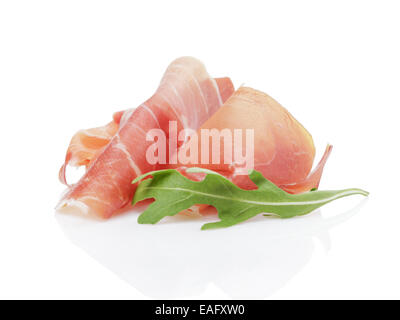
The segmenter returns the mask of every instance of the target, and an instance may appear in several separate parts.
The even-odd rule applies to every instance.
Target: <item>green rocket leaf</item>
[[[155,224],[165,217],[174,215],[196,204],[206,204],[214,206],[218,211],[219,222],[203,224],[202,230],[232,226],[249,219],[261,213],[275,214],[283,219],[306,214],[334,200],[344,197],[357,194],[368,196],[369,192],[359,189],[350,189],[331,191],[315,191],[294,195],[285,192],[268,180],[259,172],[254,170],[249,173],[250,178],[259,188],[255,190],[243,190],[221,175],[213,171],[197,168],[190,168],[188,172],[201,172],[206,174],[203,181],[193,181],[185,177],[176,170],[170,169],[150,172],[135,179],[132,183],[136,183],[149,176],[153,176],[141,182],[136,191],[132,203],[134,204],[145,199],[154,198],[155,200],[139,217],[138,222],[142,224]]]

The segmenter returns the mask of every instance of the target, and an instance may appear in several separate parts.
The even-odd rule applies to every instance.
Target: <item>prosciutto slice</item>
[[[315,169],[311,171],[315,155],[315,149],[312,136],[290,113],[275,100],[263,92],[247,87],[240,87],[213,116],[202,125],[198,132],[197,137],[202,137],[200,132],[204,129],[232,130],[231,136],[234,137],[234,129],[242,129],[242,133],[247,129],[254,129],[254,169],[258,170],[268,179],[284,190],[290,193],[301,193],[318,187],[325,164],[333,147],[328,146],[320,162]],[[216,170],[231,180],[238,186],[245,189],[255,189],[256,185],[250,180],[246,174],[237,174],[242,166],[234,162],[225,162],[225,140],[221,138],[219,149],[220,158],[217,164],[210,159],[208,164],[186,164],[180,168],[188,177],[197,180],[202,178],[200,174],[186,173],[185,168],[195,166]],[[215,154],[216,145],[199,138],[197,149],[202,151],[208,149],[208,155]],[[233,149],[238,147],[238,141],[233,141]],[[185,153],[185,144],[180,151]],[[246,147],[242,147],[243,153]]]
[[[169,121],[177,121],[177,130],[186,129],[197,130],[201,124],[211,117],[234,91],[233,85],[229,78],[214,79],[210,77],[202,63],[196,59],[189,57],[184,57],[173,61],[167,69],[155,94],[137,108],[115,114],[113,121],[104,127],[79,132],[72,140],[66,156],[66,161],[60,171],[60,179],[65,182],[65,168],[68,163],[75,165],[87,165],[87,170],[83,177],[71,187],[58,204],[57,209],[64,211],[79,211],[86,214],[91,214],[104,218],[108,218],[128,204],[134,194],[135,186],[130,183],[138,175],[156,169],[156,165],[151,164],[145,159],[146,151],[152,142],[146,140],[146,133],[152,129],[161,129],[169,137]]]
[[[61,182],[67,185],[66,176],[66,169],[67,165],[76,166],[74,167],[85,166],[88,168],[90,164],[110,141],[117,132],[119,127],[119,121],[114,120],[104,126],[78,131],[72,138],[66,154],[65,162],[62,166],[59,173],[59,178]]]

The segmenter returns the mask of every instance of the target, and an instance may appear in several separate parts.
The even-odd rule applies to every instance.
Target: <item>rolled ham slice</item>
[[[312,136],[291,114],[274,99],[261,91],[246,87],[240,87],[225,103],[216,113],[199,128],[197,136],[201,137],[201,130],[206,129],[230,130],[233,138],[235,129],[241,129],[243,133],[247,129],[254,129],[254,169],[261,172],[265,177],[282,189],[290,193],[301,193],[318,187],[322,175],[323,169],[333,147],[328,145],[322,159],[316,168],[311,172],[315,155],[315,149]],[[186,167],[201,167],[219,172],[231,180],[238,186],[245,189],[255,189],[256,185],[250,180],[247,174],[237,174],[243,166],[233,162],[225,162],[224,141],[223,137],[219,146],[220,158],[217,165],[212,163],[211,155],[216,152],[216,145],[199,138],[197,150],[209,149],[208,154],[210,155],[209,164],[202,164],[199,158],[198,164],[184,164],[175,166],[192,180],[202,180],[202,174],[186,173]],[[237,141],[233,141],[233,149],[237,147]],[[186,152],[184,144],[179,152]],[[241,149],[245,151],[245,146]]]
[[[115,114],[113,121],[104,127],[79,132],[72,140],[66,156],[66,161],[60,171],[60,179],[65,182],[65,169],[67,164],[82,165],[87,166],[87,170],[83,177],[69,189],[56,208],[62,211],[71,211],[94,215],[103,218],[108,218],[129,203],[135,191],[135,186],[130,183],[135,177],[149,171],[157,169],[157,166],[148,162],[145,157],[147,149],[152,142],[146,140],[146,133],[152,129],[161,129],[169,137],[169,121],[176,121],[178,130],[187,129],[197,130],[203,123],[213,115],[234,91],[233,84],[229,78],[214,79],[210,77],[202,63],[196,59],[189,57],[183,57],[173,61],[167,69],[155,94],[137,108]]]

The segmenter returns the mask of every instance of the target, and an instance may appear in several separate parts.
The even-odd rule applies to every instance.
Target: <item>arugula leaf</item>
[[[334,200],[344,197],[357,194],[368,196],[369,192],[359,189],[349,189],[333,191],[315,191],[294,195],[287,193],[265,178],[260,172],[253,170],[248,174],[250,178],[259,188],[255,190],[243,190],[221,175],[213,171],[199,168],[189,168],[187,172],[202,172],[207,174],[203,181],[193,181],[185,177],[176,170],[172,169],[153,171],[138,177],[132,182],[134,184],[151,175],[153,177],[143,180],[139,185],[132,201],[132,205],[144,199],[152,198],[156,200],[138,217],[138,222],[142,224],[155,224],[165,217],[174,215],[196,204],[208,204],[217,208],[220,221],[203,225],[201,230],[232,226],[249,219],[261,213],[267,213],[274,214],[282,218],[288,218],[306,214]]]

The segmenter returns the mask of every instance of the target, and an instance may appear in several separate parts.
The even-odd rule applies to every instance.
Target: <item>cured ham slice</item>
[[[88,168],[90,164],[102,150],[111,140],[118,130],[120,121],[125,111],[120,111],[113,114],[113,121],[104,126],[78,131],[72,138],[67,151],[64,163],[60,169],[59,174],[59,179],[64,185],[71,186],[67,183],[66,176],[66,169],[68,165],[76,167],[83,166]],[[220,96],[222,101],[226,101],[233,92],[234,90],[233,84],[229,78],[215,78],[214,80],[218,88]]]
[[[313,189],[318,189],[319,185],[322,175],[324,167],[328,159],[333,147],[332,145],[328,145],[326,148],[324,153],[320,161],[313,171],[304,179],[300,181],[290,184],[285,184],[278,186],[288,192],[294,194],[309,191]]]
[[[333,147],[328,146],[322,159],[313,172],[311,171],[315,155],[315,149],[312,137],[306,129],[283,107],[276,101],[265,93],[246,87],[240,87],[212,117],[201,126],[197,136],[201,138],[201,130],[206,129],[231,130],[234,138],[233,129],[242,129],[242,133],[247,129],[254,129],[254,169],[258,170],[268,179],[284,190],[291,193],[301,193],[318,187],[324,166]],[[187,167],[197,166],[217,171],[229,178],[238,186],[245,189],[253,189],[257,186],[250,180],[246,174],[238,174],[240,167],[237,163],[225,161],[225,140],[221,138],[219,147],[220,157],[216,164],[212,164],[211,156],[208,164],[201,164],[199,160],[197,164],[184,165]],[[207,150],[209,155],[215,153],[217,146],[206,139],[199,138],[199,151]],[[196,180],[201,179],[200,174],[186,173],[188,177]],[[233,149],[238,146],[237,141],[233,141]],[[184,145],[179,152],[185,152]]]
[[[95,159],[96,155],[106,146],[117,132],[119,126],[117,122],[112,121],[105,126],[78,131],[73,137],[68,148],[65,161],[60,170],[59,177],[61,182],[67,185],[66,176],[66,169],[67,165],[76,166],[84,166],[88,167],[93,159]]]
[[[125,111],[120,111],[113,114],[113,121],[104,126],[78,131],[72,138],[66,154],[65,161],[59,172],[59,180],[66,185],[68,185],[66,178],[66,169],[67,165],[76,166],[74,167],[85,166],[88,168],[90,164],[118,131],[120,120]]]
[[[176,121],[178,130],[185,129],[197,130],[201,124],[211,117],[234,91],[232,83],[229,78],[214,79],[209,77],[202,63],[192,57],[184,57],[176,60],[168,67],[155,94],[136,109],[122,112],[115,114],[113,121],[104,127],[92,129],[80,132],[72,139],[71,144],[67,153],[66,162],[60,171],[61,180],[65,181],[65,168],[67,163],[87,166],[87,170],[83,177],[69,189],[56,208],[65,211],[71,210],[94,215],[104,218],[108,218],[129,203],[134,193],[135,186],[130,183],[137,175],[156,169],[156,165],[150,164],[146,159],[146,150],[152,142],[146,140],[146,133],[152,129],[161,129],[169,137],[169,121]]]

